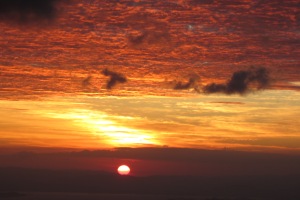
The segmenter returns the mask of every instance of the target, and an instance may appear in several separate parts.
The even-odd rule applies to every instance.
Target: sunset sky
[[[27,6],[21,6],[15,1],[0,3],[0,151],[22,151],[28,149],[53,149],[92,150],[111,149],[119,147],[170,147],[196,149],[226,149],[250,151],[300,153],[300,47],[299,0],[166,0],[162,1],[150,0],[77,0],[61,1],[47,0],[40,3],[30,0]]]

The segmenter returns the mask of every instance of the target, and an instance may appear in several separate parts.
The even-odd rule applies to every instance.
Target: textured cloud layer
[[[163,1],[145,0],[141,1],[125,0],[111,1],[107,0],[71,1],[67,4],[60,4],[61,1],[14,0],[0,1],[2,10],[0,15],[4,21],[0,20],[1,29],[0,34],[0,92],[2,97],[31,95],[36,96],[47,94],[92,92],[103,95],[109,94],[118,95],[186,95],[192,91],[182,89],[192,87],[194,80],[187,79],[176,86],[164,87],[169,80],[180,80],[186,77],[190,77],[191,73],[200,75],[202,84],[219,83],[228,79],[234,72],[242,70],[249,66],[264,66],[272,72],[272,78],[277,81],[268,88],[300,90],[298,86],[289,83],[299,81],[299,57],[298,52],[299,40],[297,16],[298,11],[297,0],[282,1],[212,0],[200,1],[196,0],[178,1],[169,0]],[[130,74],[130,81],[119,85],[117,90],[106,90],[104,85],[107,78],[98,72],[106,68],[125,75]],[[33,27],[24,29],[20,25],[20,19],[35,21],[41,19],[42,24],[58,12],[59,16],[48,28]],[[8,16],[12,20],[18,19],[19,23],[7,23]],[[84,79],[91,75],[92,79]],[[228,91],[224,93],[236,93]]]

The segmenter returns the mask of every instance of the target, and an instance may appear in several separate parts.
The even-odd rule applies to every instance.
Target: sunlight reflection
[[[99,139],[109,145],[120,147],[127,146],[133,147],[143,145],[157,145],[158,143],[154,138],[153,134],[144,131],[126,127],[122,123],[130,123],[130,120],[134,120],[134,118],[130,118],[122,116],[110,116],[104,113],[97,112],[97,113],[90,110],[79,109],[75,109],[67,113],[54,114],[56,118],[69,119],[74,121],[76,125],[77,125],[84,129],[88,129],[94,135],[99,137]]]

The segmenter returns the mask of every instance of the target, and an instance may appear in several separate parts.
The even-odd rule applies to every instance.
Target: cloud
[[[125,83],[127,81],[126,77],[125,77],[121,74],[111,71],[107,69],[104,69],[102,72],[102,74],[106,76],[110,76],[110,78],[107,83],[106,87],[107,89],[111,89],[118,83]]]
[[[162,20],[158,20],[154,18],[147,12],[138,13],[131,15],[126,18],[126,24],[129,28],[127,35],[128,43],[128,47],[136,49],[145,49],[158,48],[167,50],[172,48],[173,44],[172,42],[171,35],[168,23]]]
[[[177,82],[175,86],[174,87],[175,90],[184,90],[192,88],[196,88],[194,89],[198,88],[197,85],[197,81],[200,79],[199,76],[195,75],[191,77],[190,77],[189,81],[186,83],[182,83],[181,81]]]
[[[87,87],[91,85],[91,82],[92,76],[87,76],[82,82],[82,86],[85,87]]]
[[[60,1],[56,0],[0,0],[0,20],[15,20],[23,22],[28,22],[33,20],[34,21],[44,19],[48,19],[48,20],[53,18],[56,12],[56,3]]]
[[[203,92],[207,94],[216,93],[224,93],[229,95],[232,94],[244,94],[250,91],[255,90],[260,90],[265,88],[269,85],[270,81],[269,73],[266,68],[261,67],[259,68],[251,68],[248,70],[243,70],[235,72],[233,74],[231,78],[227,83],[221,84],[215,83],[211,83],[203,87]]]
[[[164,44],[166,44],[170,43],[170,34],[164,30],[162,31],[154,30],[156,31],[150,31],[144,30],[144,31],[137,34],[133,34],[128,36],[129,45],[132,47],[137,48],[144,48],[152,46],[164,46]]]

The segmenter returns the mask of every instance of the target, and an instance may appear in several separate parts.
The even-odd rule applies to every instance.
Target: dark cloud
[[[28,22],[32,20],[48,19],[52,19],[54,16],[56,12],[56,4],[60,1],[56,0],[0,0],[0,20],[15,20],[24,22]]]
[[[177,82],[175,86],[174,87],[175,90],[184,90],[192,88],[196,88],[195,89],[197,88],[197,83],[199,79],[199,76],[195,75],[192,77],[190,77],[189,81],[186,83],[182,83],[181,81]]]
[[[248,70],[243,70],[235,72],[233,74],[231,78],[228,82],[224,84],[212,83],[207,85],[203,87],[203,92],[208,94],[212,93],[216,93],[235,94],[244,94],[252,90],[252,89],[257,90],[263,89],[267,87],[269,85],[270,79],[269,74],[266,68],[261,67],[259,68],[252,68]]]
[[[125,83],[127,81],[126,77],[125,77],[121,74],[111,71],[107,69],[104,69],[102,72],[103,75],[107,76],[111,77],[110,78],[107,83],[106,87],[107,89],[111,89],[118,83]]]

